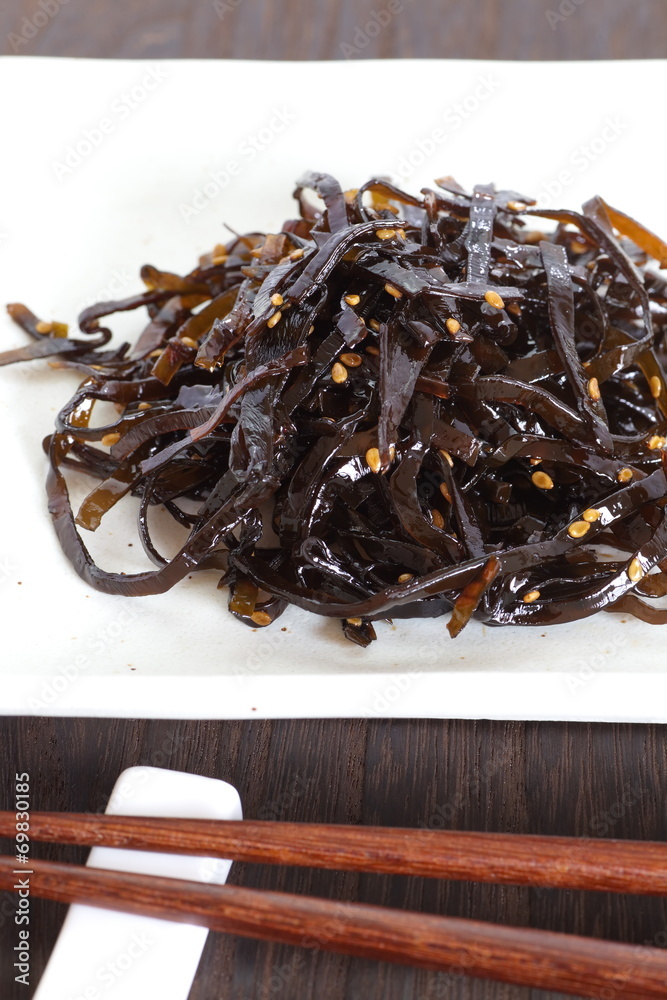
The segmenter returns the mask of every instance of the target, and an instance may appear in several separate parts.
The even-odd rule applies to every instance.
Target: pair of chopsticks
[[[616,1000],[644,1000],[667,997],[667,952],[570,935],[286,894],[95,869],[87,867],[30,860],[30,889],[34,895],[69,903],[80,903],[205,926],[216,931],[444,971],[455,967],[468,975],[577,995],[611,990]],[[667,845],[658,843],[461,832],[248,821],[217,821],[33,812],[29,821],[32,840],[218,857],[241,861],[511,884],[659,895],[667,895]],[[0,888],[11,888],[17,879],[15,858],[0,858]],[[13,837],[16,814],[0,811],[0,836]]]

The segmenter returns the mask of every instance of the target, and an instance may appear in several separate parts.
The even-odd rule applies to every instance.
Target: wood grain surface
[[[31,775],[33,810],[102,811],[120,769],[137,764],[162,766],[222,778],[238,787],[247,818],[405,826],[425,828],[667,840],[664,792],[667,755],[664,727],[448,721],[329,721],[219,722],[2,719],[0,735],[5,772],[28,771]],[[232,883],[344,899],[638,943],[667,944],[667,904],[664,899],[585,892],[438,881],[418,878],[240,865],[232,866]],[[357,1000],[546,1000],[557,995],[394,966],[211,934],[190,1000]],[[42,969],[64,915],[64,907],[34,899],[34,976]],[[0,895],[0,983],[11,983],[12,901],[6,893]],[[86,849],[34,844],[33,857],[81,862]],[[9,782],[4,781],[2,805],[8,806]],[[31,994],[19,986],[12,998]]]
[[[30,897],[117,911],[125,918],[132,915],[195,925],[226,934],[331,952],[447,974],[454,968],[464,968],[469,977],[560,991],[570,996],[615,994],[618,1000],[663,1000],[667,981],[667,951],[662,948],[641,948],[641,963],[633,944],[395,908],[238,886],[202,884],[183,879],[117,871],[104,871],[93,867],[30,858]],[[13,856],[0,856],[0,887],[10,889],[17,880]],[[78,989],[84,1000],[98,1000],[94,992]],[[619,969],[633,968],[633,975],[619,981]]]
[[[587,837],[568,837],[428,828],[312,823],[249,819],[220,821],[207,819],[141,817],[92,813],[30,811],[29,821],[31,842],[97,846],[227,859],[249,863],[413,876],[428,878],[550,888],[580,889],[667,897],[667,842]],[[0,835],[12,838],[16,829],[16,812],[0,810]]]
[[[120,770],[138,762],[225,778],[238,787],[249,818],[667,840],[665,797],[667,746],[664,727],[473,722],[363,721],[195,722],[0,718],[1,808],[9,808],[13,771],[30,771],[34,809],[102,811]],[[667,3],[649,0],[401,0],[400,9],[379,31],[374,28],[389,0],[308,3],[303,0],[145,0],[140,5],[124,0],[54,0],[60,9],[43,24],[38,0],[0,0],[0,50],[3,54],[127,58],[230,58],[315,59],[423,57],[529,59],[651,58],[666,56]],[[231,880],[237,884],[320,895],[666,947],[667,905],[663,899],[426,880],[421,878],[233,865]],[[558,995],[333,955],[210,934],[190,1000],[554,1000]],[[34,990],[13,984],[13,897],[0,893],[0,993],[5,1000],[29,999]],[[65,906],[33,901],[33,984],[42,970],[65,914]],[[82,862],[86,849],[35,844],[35,857]]]
[[[310,0],[145,0],[140,5],[123,0],[44,0],[49,10],[60,4],[57,14],[47,18],[36,16],[37,30],[27,24],[40,9],[38,0],[0,0],[0,51],[31,55],[142,58],[185,57],[189,58],[312,59],[426,57],[433,58],[572,59],[665,57],[667,33],[667,7],[663,0],[472,0]]]

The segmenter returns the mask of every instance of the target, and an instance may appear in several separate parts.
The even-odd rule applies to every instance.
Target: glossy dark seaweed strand
[[[449,631],[456,636],[472,617],[493,625],[541,625],[573,621],[603,610],[620,610],[652,623],[667,623],[667,613],[653,602],[667,593],[664,448],[667,434],[667,388],[664,375],[667,286],[650,261],[667,262],[667,246],[651,230],[595,197],[582,210],[541,210],[520,194],[479,184],[470,194],[448,177],[416,197],[377,177],[348,192],[326,173],[302,176],[295,191],[301,214],[278,233],[237,235],[203,257],[184,277],[145,264],[143,293],[83,310],[79,338],[17,303],[7,308],[33,342],[0,355],[0,364],[43,358],[80,373],[81,384],[59,415],[48,446],[48,505],[60,542],[79,575],[103,592],[138,596],[162,592],[195,570],[222,570],[232,615],[253,628],[270,625],[290,604],[342,621],[344,635],[360,646],[371,643],[382,619],[450,616]],[[110,509],[132,496],[138,501],[138,538],[156,568],[139,574],[107,573],[91,558],[80,530],[94,531]],[[115,312],[147,309],[149,322],[134,344],[108,348],[112,330],[99,322]],[[179,553],[164,557],[150,525],[156,506],[170,514],[184,534]],[[65,474],[74,468],[91,479],[91,490],[77,512],[71,507]],[[118,419],[92,424],[94,406],[100,400],[117,404]],[[548,234],[528,228],[541,214],[558,227]]]

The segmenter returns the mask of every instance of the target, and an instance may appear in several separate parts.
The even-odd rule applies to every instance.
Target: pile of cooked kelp
[[[667,246],[652,232],[595,197],[578,212],[535,210],[527,197],[481,184],[470,194],[448,177],[415,197],[378,178],[348,192],[327,174],[308,174],[295,189],[301,215],[277,233],[236,235],[183,277],[146,265],[141,271],[145,292],[83,310],[76,337],[62,323],[39,320],[24,305],[9,305],[10,316],[33,338],[31,345],[0,355],[0,364],[45,357],[79,372],[82,380],[47,441],[49,507],[61,545],[78,573],[99,591],[138,596],[163,592],[195,570],[218,569],[234,616],[251,626],[269,626],[289,604],[341,620],[346,637],[363,646],[375,638],[373,620],[450,615],[448,629],[454,637],[472,616],[488,624],[543,625],[578,620],[602,609],[623,611],[655,624],[667,619],[652,600],[667,594],[666,447],[667,388],[663,368],[667,322],[667,283],[656,271],[667,263]],[[138,535],[156,570],[130,575],[106,572],[93,562],[80,531],[95,531],[107,511],[130,494],[138,503]],[[149,320],[134,345],[113,346],[104,316],[145,307]],[[165,559],[149,524],[156,505],[168,512],[186,533],[178,555]],[[74,469],[96,481],[77,512],[70,505],[65,472]],[[97,401],[116,403],[118,418],[104,426],[90,426]],[[530,227],[536,215],[550,220],[548,235]]]

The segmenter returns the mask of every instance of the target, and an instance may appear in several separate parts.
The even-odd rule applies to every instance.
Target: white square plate
[[[392,174],[413,191],[445,173],[468,185],[489,180],[539,197],[541,204],[577,206],[596,192],[664,235],[667,231],[664,168],[667,138],[653,100],[663,89],[666,62],[518,63],[411,61],[296,63],[87,61],[24,58],[0,60],[0,127],[5,143],[0,168],[0,301],[24,301],[41,316],[71,322],[90,301],[130,294],[141,287],[137,271],[144,262],[183,272],[224,236],[223,221],[242,230],[273,230],[293,214],[292,183],[308,168],[331,171],[349,188],[375,174]],[[273,628],[252,632],[229,616],[214,574],[200,574],[165,595],[135,600],[96,594],[78,578],[61,553],[46,512],[41,441],[77,379],[39,365],[0,369],[3,486],[0,495],[0,585],[3,627],[0,651],[0,710],[14,714],[220,718],[249,717],[374,716],[667,721],[667,674],[663,630],[607,613],[581,623],[544,629],[489,629],[473,622],[456,641],[450,640],[443,619],[378,625],[379,640],[365,651],[342,640],[339,624],[290,609]],[[94,536],[94,552],[107,568],[139,570],[140,547],[127,548],[127,523],[114,515]],[[4,314],[0,319],[0,351],[26,341]],[[121,335],[134,336],[142,318],[131,315],[115,325]]]

